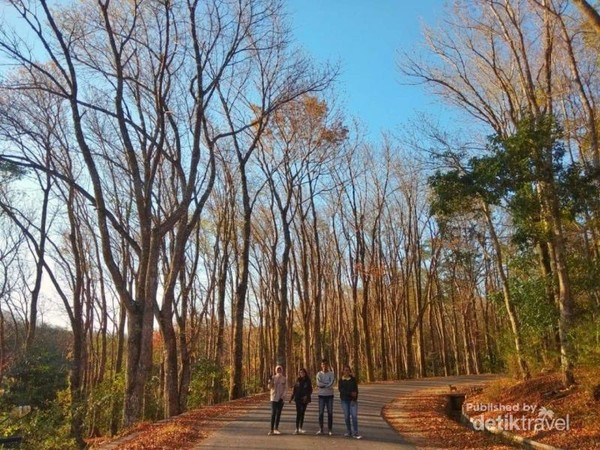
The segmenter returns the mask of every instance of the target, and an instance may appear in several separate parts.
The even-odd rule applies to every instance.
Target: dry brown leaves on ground
[[[521,430],[510,429],[511,433],[549,445],[564,449],[583,450],[600,449],[600,401],[594,399],[593,394],[594,387],[600,385],[600,373],[595,369],[579,369],[574,372],[577,384],[569,389],[563,389],[560,374],[550,374],[540,375],[524,382],[517,382],[513,380],[503,380],[490,385],[478,395],[467,397],[465,407],[469,404],[472,411],[474,405],[487,405],[497,411],[479,412],[467,412],[473,418],[483,415],[486,419],[495,419],[499,416],[507,417],[511,414],[519,419],[524,418],[523,424],[530,419],[528,426]],[[557,426],[552,426],[552,419],[566,421],[568,416],[568,429],[561,429]],[[537,429],[530,425],[541,418],[546,418],[546,423]],[[509,405],[515,411],[499,410]],[[526,412],[523,405],[532,405],[536,408],[528,408]]]
[[[263,402],[269,398],[267,393],[262,394],[216,405],[197,409],[163,421],[151,423],[141,423],[109,443],[94,443],[93,448],[108,450],[128,450],[191,449],[213,432],[228,422],[243,414],[250,407]]]
[[[503,443],[499,438],[482,433],[472,431],[449,417],[446,412],[447,400],[446,396],[447,392],[443,392],[439,389],[424,389],[399,397],[384,407],[383,416],[394,429],[419,449],[480,449],[499,450],[520,448]]]

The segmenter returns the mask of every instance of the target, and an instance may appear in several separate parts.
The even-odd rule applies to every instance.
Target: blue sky
[[[288,0],[288,9],[294,33],[298,43],[318,61],[340,62],[341,68],[337,92],[349,115],[357,117],[367,126],[370,137],[377,138],[382,130],[391,130],[414,117],[416,112],[440,113],[435,97],[427,96],[423,88],[400,84],[401,76],[397,68],[398,51],[402,49],[411,50],[423,41],[421,31],[423,22],[432,25],[438,21],[443,11],[444,0]]]

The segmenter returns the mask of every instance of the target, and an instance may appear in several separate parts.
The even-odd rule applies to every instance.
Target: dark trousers
[[[298,429],[303,427],[304,420],[306,408],[307,408],[307,404],[302,402],[296,402],[296,428]]]
[[[278,401],[271,401],[271,407],[272,411],[271,418],[271,430],[278,429],[282,411],[284,403],[283,399],[282,399]]]
[[[334,395],[330,396],[318,396],[319,402],[319,426],[321,430],[323,430],[324,420],[324,411],[327,407],[328,423],[328,428],[331,432],[333,421],[333,405]]]

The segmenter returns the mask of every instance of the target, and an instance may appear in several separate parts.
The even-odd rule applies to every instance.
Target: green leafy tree
[[[6,372],[1,383],[4,393],[0,398],[2,409],[10,409],[15,406],[29,405],[33,408],[45,408],[48,404],[56,399],[58,392],[64,390],[67,386],[69,363],[65,356],[66,350],[58,347],[52,342],[47,344],[37,340],[35,345],[28,351],[17,356]]]
[[[570,335],[573,317],[573,300],[567,262],[567,252],[563,231],[565,210],[574,213],[583,209],[596,207],[585,198],[593,187],[593,177],[585,174],[575,165],[565,168],[564,161],[565,150],[560,129],[552,116],[546,115],[539,117],[527,116],[517,124],[515,133],[510,136],[495,136],[490,139],[486,155],[471,158],[465,166],[456,168],[446,173],[437,173],[430,181],[436,196],[432,205],[438,214],[444,215],[475,210],[484,215],[488,223],[493,241],[498,245],[490,213],[490,207],[502,205],[509,211],[516,229],[513,239],[524,248],[547,247],[551,256],[552,276],[549,280],[559,309],[558,330],[560,344],[561,364],[566,386],[573,383],[573,347]],[[495,244],[499,275],[503,281],[504,297],[516,340],[520,332],[516,315],[511,297],[509,282],[504,273],[500,246]]]
[[[504,268],[503,251],[492,217],[491,206],[500,202],[499,190],[493,181],[494,177],[490,176],[492,169],[485,165],[478,164],[478,158],[472,158],[465,167],[458,167],[446,173],[437,173],[429,180],[434,194],[432,201],[432,211],[442,222],[442,228],[445,228],[445,222],[455,215],[464,215],[473,214],[481,216],[485,219],[496,255],[496,267],[502,286],[504,303],[511,326],[513,341],[519,368],[520,376],[524,379],[530,378],[530,371],[527,363],[523,355],[523,348],[521,327],[512,295],[510,290],[508,277]]]

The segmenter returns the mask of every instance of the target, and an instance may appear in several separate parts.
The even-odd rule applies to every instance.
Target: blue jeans
[[[321,430],[323,430],[324,418],[324,413],[325,407],[327,408],[328,420],[328,428],[330,432],[332,430],[333,420],[333,403],[334,396],[318,396],[319,402],[319,426]]]
[[[358,435],[358,418],[357,420],[358,405],[356,401],[345,400],[341,400],[341,404],[344,415],[345,422],[347,430],[350,435]]]

